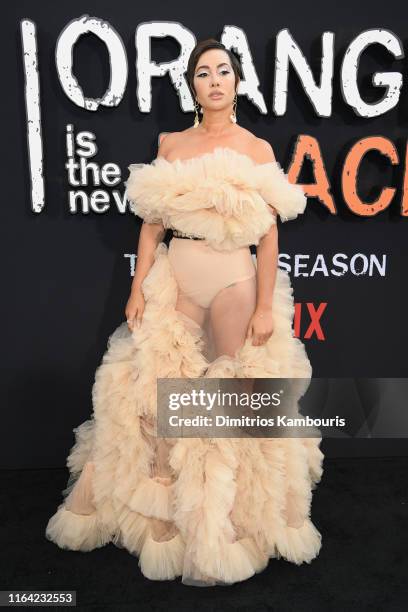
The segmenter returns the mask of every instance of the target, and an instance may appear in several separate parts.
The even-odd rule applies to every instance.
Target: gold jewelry
[[[198,127],[200,123],[198,113],[198,109],[202,115],[203,111],[198,103],[197,98],[194,102],[195,115],[193,128],[197,128]],[[237,94],[236,92],[234,97],[233,104],[233,110],[230,116],[230,118],[231,122],[236,124],[237,122],[236,112],[237,102]]]
[[[236,111],[237,101],[237,93],[235,93],[235,96],[233,102],[233,110],[230,116],[230,119],[232,123],[237,123]]]
[[[199,108],[201,113],[202,113],[202,109],[200,109],[200,105],[198,103],[197,98],[194,102],[195,114],[194,123],[193,127],[196,128],[198,127],[200,123],[198,114],[198,110]]]

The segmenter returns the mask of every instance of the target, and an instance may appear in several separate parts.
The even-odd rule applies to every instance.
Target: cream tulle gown
[[[62,502],[47,524],[46,537],[65,549],[88,551],[111,542],[138,556],[141,572],[152,580],[168,580],[181,576],[183,584],[200,585],[229,584],[246,579],[265,568],[270,558],[282,558],[297,564],[313,560],[321,548],[321,535],[310,520],[312,491],[322,476],[321,438],[156,438],[156,377],[291,377],[311,379],[311,367],[302,342],[293,335],[293,293],[287,273],[278,268],[273,300],[274,332],[265,345],[255,346],[242,336],[256,303],[256,267],[248,245],[256,245],[276,220],[272,206],[284,222],[303,212],[307,201],[301,186],[291,184],[277,162],[255,164],[250,157],[225,147],[217,147],[214,151],[192,159],[169,161],[158,157],[150,164],[131,164],[126,190],[132,211],[149,223],[161,221],[165,227],[206,238],[201,241],[173,237],[168,248],[162,241],[156,248],[153,264],[142,285],[146,303],[141,327],[131,332],[124,321],[109,338],[107,350],[96,373],[92,394],[94,411],[91,418],[75,429],[76,441],[66,461],[71,475]]]

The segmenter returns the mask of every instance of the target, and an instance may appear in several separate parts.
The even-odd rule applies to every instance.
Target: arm
[[[125,310],[125,314],[129,328],[132,332],[135,318],[138,326],[140,326],[145,304],[144,298],[141,286],[150,269],[154,262],[154,253],[159,243],[163,240],[165,233],[165,229],[162,223],[147,223],[144,221],[141,228],[138,244],[136,269],[131,286],[130,295]],[[167,136],[163,136],[160,140],[157,156],[165,156],[166,152],[166,145],[164,144]]]
[[[257,308],[264,310],[272,307],[272,301],[276,278],[276,273],[278,265],[278,233],[276,222],[265,235],[261,239],[256,249],[257,251]]]
[[[131,287],[131,295],[136,292],[140,291],[144,279],[147,275],[154,261],[154,253],[158,245],[162,240],[165,234],[165,230],[163,224],[152,224],[143,222],[141,229],[138,243],[136,268]]]
[[[275,217],[275,222],[267,233],[261,238],[257,247],[257,308],[261,310],[271,308],[272,304],[272,300],[276,277],[276,271],[278,264],[278,233],[276,220],[277,212],[271,205],[267,208]],[[262,139],[259,148],[259,153],[256,159],[261,163],[266,163],[275,161],[275,156],[272,148],[270,144]]]
[[[252,335],[252,344],[256,346],[264,344],[273,333],[272,302],[278,264],[278,233],[276,219],[276,210],[271,206],[269,206],[270,213],[275,216],[275,222],[266,234],[261,238],[257,247],[257,285],[256,308],[249,325],[248,330],[248,337]],[[258,139],[256,159],[257,163],[266,163],[275,161],[275,156],[271,145],[265,140]]]

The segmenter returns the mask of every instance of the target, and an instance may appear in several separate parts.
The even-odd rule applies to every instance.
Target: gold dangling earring
[[[230,118],[231,122],[236,124],[237,122],[236,112],[237,100],[237,93],[235,93],[235,95],[233,103],[233,110],[230,116]]]
[[[196,128],[198,127],[200,123],[198,113],[199,105],[197,100],[194,101],[195,114],[194,123],[193,127]],[[201,111],[202,113],[202,110]]]

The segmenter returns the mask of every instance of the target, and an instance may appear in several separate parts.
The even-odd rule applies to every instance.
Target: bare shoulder
[[[161,133],[159,139],[159,146],[158,155],[167,159],[179,153],[183,154],[186,150],[188,154],[190,146],[195,144],[195,130],[192,128],[188,128],[184,130],[173,132]]]
[[[271,145],[268,141],[258,137],[254,137],[251,148],[252,152],[252,156],[255,162],[261,164],[276,161],[276,157],[274,153],[273,149]]]
[[[168,154],[174,146],[176,146],[178,141],[180,137],[181,132],[162,132],[159,136],[159,144],[157,156],[166,158]]]

